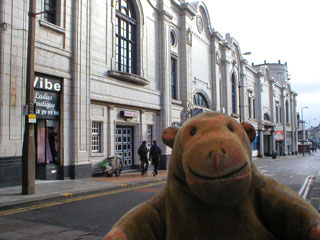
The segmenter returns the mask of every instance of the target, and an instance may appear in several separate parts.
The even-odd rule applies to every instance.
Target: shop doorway
[[[271,149],[270,142],[270,135],[264,135],[264,154],[265,156],[269,156],[271,155],[271,151],[270,147]]]
[[[116,128],[115,145],[116,151],[116,155],[122,156],[121,157],[124,165],[124,169],[132,169],[134,164],[133,158],[134,154],[133,145],[133,127],[123,126],[117,126]]]
[[[59,153],[59,121],[57,120],[38,120],[37,127],[37,164],[60,164]]]

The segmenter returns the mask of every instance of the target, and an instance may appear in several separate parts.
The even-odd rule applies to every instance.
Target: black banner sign
[[[45,91],[35,90],[34,95],[35,111],[38,118],[47,119],[58,119],[60,114],[60,103],[59,99],[60,97],[58,93]]]
[[[60,113],[60,100],[61,84],[61,80],[55,77],[47,75],[42,75],[36,74],[34,82],[34,97],[35,111],[37,118],[42,119],[59,119]]]

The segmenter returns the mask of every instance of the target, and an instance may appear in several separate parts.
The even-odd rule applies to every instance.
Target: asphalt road
[[[46,207],[35,210],[22,212],[6,216],[6,218],[40,223],[64,227],[75,230],[84,231],[96,235],[104,236],[119,218],[132,208],[145,201],[155,195],[164,187],[165,183],[160,184],[156,183],[151,186],[144,188],[99,197],[62,204],[54,206]],[[48,205],[51,203],[48,200]]]
[[[299,192],[305,180],[309,176],[316,176],[320,169],[320,152],[316,152],[309,155],[309,154],[304,157],[301,155],[295,156],[297,157],[291,158],[281,157],[275,160],[269,159],[271,160],[258,160],[254,161],[254,162],[260,171],[267,176],[273,178],[279,182],[291,187],[294,191]]]
[[[134,207],[155,195],[164,187],[165,183],[155,183],[154,185],[126,191],[120,193],[108,194],[103,196],[80,200],[79,199],[68,203],[64,203],[54,206],[49,206],[49,201],[47,207],[42,207],[35,210],[16,213],[4,217],[14,220],[19,220],[37,223],[41,223],[56,226],[65,227],[69,229],[82,231],[99,236],[104,236],[111,228],[118,219],[129,210]],[[315,153],[310,156],[298,157],[287,159],[284,157],[274,160],[270,159],[266,160],[255,160],[254,162],[260,171],[282,183],[286,184],[298,193],[305,180],[308,176],[317,174],[320,169],[320,153]]]

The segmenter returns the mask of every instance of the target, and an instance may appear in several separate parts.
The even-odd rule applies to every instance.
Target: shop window
[[[116,3],[116,50],[116,69],[121,72],[137,74],[136,57],[137,59],[136,52],[136,38],[137,32],[136,34],[137,25],[136,16],[132,2],[129,0],[117,0]]]
[[[37,125],[36,133],[37,137],[37,145],[36,149],[37,153],[37,164],[41,165],[44,164],[59,164],[59,121],[55,120],[40,120],[39,118]]]
[[[44,20],[53,24],[57,24],[57,0],[44,0],[43,3],[44,15],[43,13]]]
[[[194,95],[193,102],[195,105],[207,108],[209,108],[209,105],[205,97],[202,93],[197,93]]]
[[[101,123],[97,122],[92,122],[92,140],[91,144],[92,148],[92,153],[101,153]]]
[[[171,98],[173,99],[177,99],[177,59],[176,59],[172,57],[171,60]]]

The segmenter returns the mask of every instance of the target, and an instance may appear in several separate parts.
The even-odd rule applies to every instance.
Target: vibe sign
[[[36,76],[34,82],[34,88],[45,90],[52,91],[60,92],[61,90],[61,85],[60,81],[52,79],[50,79],[42,77]]]

